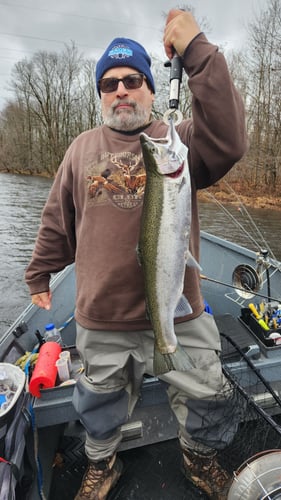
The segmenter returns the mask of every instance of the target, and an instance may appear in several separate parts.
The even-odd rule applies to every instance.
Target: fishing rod
[[[265,298],[269,300],[270,301],[275,301],[279,303],[281,300],[281,298],[268,297],[268,295],[261,294],[252,290],[251,288],[244,287],[240,287],[223,282],[213,278],[208,277],[205,275],[200,274],[200,278],[204,280],[209,281],[213,283],[225,286],[245,293],[245,292],[250,293],[258,297]]]

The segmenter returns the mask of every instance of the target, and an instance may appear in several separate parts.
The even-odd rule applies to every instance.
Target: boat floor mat
[[[163,442],[118,452],[124,466],[123,474],[115,487],[108,496],[107,500],[206,500],[210,498],[186,480],[181,471],[181,454],[177,438]],[[87,465],[87,461],[84,451],[84,438],[64,435],[56,455],[53,470],[53,478],[48,498],[52,500],[73,500],[80,486]],[[264,450],[281,448],[281,437],[276,435],[275,430],[260,418],[256,420],[242,423],[233,442],[218,455],[219,460],[223,467],[230,473],[235,470],[248,458],[259,452]],[[281,425],[281,416],[276,416],[276,423]]]
[[[111,500],[205,500],[209,498],[188,482],[181,472],[181,455],[177,439],[155,444],[119,452],[119,455],[124,465],[124,471],[116,486],[110,493],[106,499]],[[82,480],[86,468],[87,462],[84,452],[84,442],[79,438],[73,438],[69,436],[64,436],[56,457],[53,473],[53,478],[49,498],[53,500],[73,500]]]

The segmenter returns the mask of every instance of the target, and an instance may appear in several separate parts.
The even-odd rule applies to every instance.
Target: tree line
[[[79,52],[75,43],[70,43],[59,53],[43,51],[38,52],[30,59],[24,58],[13,67],[10,84],[13,97],[0,113],[0,171],[38,175],[54,176],[68,146],[78,134],[101,123],[100,101],[95,86],[95,61],[86,59]],[[249,140],[249,152],[230,174],[233,182],[242,183],[245,189],[257,188],[261,191],[279,195],[281,182],[281,0],[268,0],[262,11],[254,15],[247,27],[247,44],[242,51],[234,51],[226,56],[233,79],[245,102]],[[168,107],[168,91],[169,71],[158,57],[153,57],[153,72],[157,86],[157,94],[153,110],[154,117],[161,118]],[[185,118],[191,115],[191,96],[185,77],[181,89],[180,107]]]

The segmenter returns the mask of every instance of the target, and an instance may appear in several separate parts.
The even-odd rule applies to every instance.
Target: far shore
[[[239,193],[236,194],[236,196],[232,193],[228,193],[219,189],[217,191],[214,187],[207,190],[198,191],[198,200],[206,202],[212,202],[212,198],[208,194],[209,190],[215,199],[222,203],[229,203],[238,206],[242,204],[248,207],[254,208],[258,209],[277,210],[281,211],[281,196],[270,196],[262,194],[256,195],[257,194],[246,195]]]

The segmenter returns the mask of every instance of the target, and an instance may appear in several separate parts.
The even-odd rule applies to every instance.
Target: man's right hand
[[[51,309],[52,294],[50,290],[49,291],[40,293],[38,294],[34,294],[31,296],[32,304],[44,309],[49,310]]]
[[[166,21],[166,25],[163,38],[165,51],[169,59],[171,59],[176,51],[179,56],[183,56],[185,51],[187,47],[191,42],[201,31],[196,21],[191,12],[176,9],[172,9],[169,13]]]

